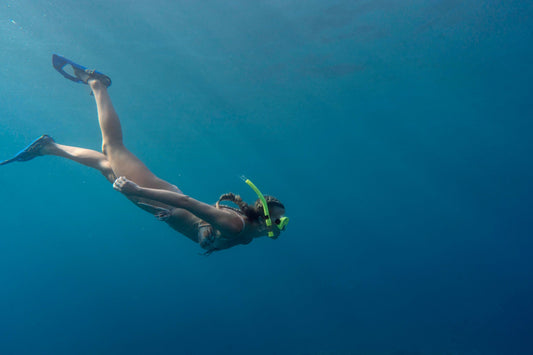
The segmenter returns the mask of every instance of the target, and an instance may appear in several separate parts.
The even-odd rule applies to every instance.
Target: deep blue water
[[[283,200],[292,224],[276,242],[266,238],[207,257],[197,255],[203,250],[122,198],[97,172],[53,156],[0,168],[0,354],[533,354],[530,337],[533,321],[533,188],[533,122],[533,3],[524,1],[392,0],[370,1],[241,1],[17,1],[3,2],[0,6],[0,158],[8,158],[40,134],[49,133],[60,143],[99,149],[100,141],[95,105],[87,87],[64,80],[51,66],[51,53],[58,53],[108,74],[114,80],[110,92],[122,122],[127,146],[158,175],[178,185],[187,195],[212,203],[224,192],[237,192],[251,202],[255,195],[238,177],[245,173],[265,192]]]

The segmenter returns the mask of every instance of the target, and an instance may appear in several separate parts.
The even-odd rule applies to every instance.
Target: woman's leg
[[[41,149],[40,154],[45,155],[50,155],[62,157],[95,169],[101,172],[106,177],[108,181],[113,182],[116,178],[111,168],[111,166],[105,155],[99,152],[93,150],[82,148],[63,145],[54,142],[50,142]]]
[[[135,182],[139,185],[145,187],[168,190],[181,193],[181,190],[175,186],[157,177],[134,155],[124,146],[121,126],[119,118],[113,106],[109,95],[106,86],[96,80],[89,80],[89,84],[93,92],[97,107],[99,120],[102,136],[102,151],[110,165],[116,177],[124,176]],[[185,235],[197,243],[198,240],[196,224],[200,219],[184,209],[176,208],[172,208],[158,202],[142,199],[129,198],[141,208],[155,215],[159,218],[164,217],[164,220],[174,229]],[[162,208],[166,211],[161,216]]]
[[[124,146],[123,142],[121,124],[118,116],[113,106],[106,87],[99,80],[89,80],[89,84],[93,92],[97,107],[98,115],[102,136],[102,152],[107,158],[113,171],[115,176],[124,176],[144,187],[169,190],[178,192],[182,192],[177,187],[157,177],[134,155]]]

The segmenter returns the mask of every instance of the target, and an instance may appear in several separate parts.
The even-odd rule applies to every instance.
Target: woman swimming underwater
[[[14,157],[1,163],[3,165],[16,161],[27,161],[39,156],[48,155],[59,156],[98,170],[112,183],[114,188],[122,193],[139,207],[151,213],[177,231],[200,245],[209,254],[215,251],[231,248],[236,245],[250,243],[253,239],[267,235],[272,238],[277,238],[287,225],[289,219],[283,216],[285,212],[284,204],[272,196],[264,196],[250,180],[245,181],[259,197],[253,206],[247,204],[237,195],[230,193],[223,194],[215,205],[209,205],[183,194],[179,188],[157,177],[134,155],[124,146],[121,125],[112,103],[107,89],[111,84],[111,80],[103,74],[86,68],[60,56],[53,55],[53,66],[68,79],[89,85],[96,101],[98,116],[102,137],[102,153],[88,149],[57,144],[48,134],[38,138]],[[229,201],[235,203],[239,209],[221,205],[220,201]],[[65,68],[72,70],[73,74],[66,73]]]

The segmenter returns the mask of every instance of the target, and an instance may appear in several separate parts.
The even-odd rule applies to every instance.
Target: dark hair
[[[243,201],[241,197],[232,193],[222,194],[216,204],[217,209],[221,201],[229,201],[235,203],[239,208],[242,213],[252,220],[258,220],[259,218],[264,216],[263,204],[259,198],[255,201],[254,205],[252,206]],[[269,211],[273,208],[277,207],[285,209],[284,205],[276,198],[272,196],[264,195]]]

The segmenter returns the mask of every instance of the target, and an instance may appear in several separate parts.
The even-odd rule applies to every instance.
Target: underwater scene
[[[532,330],[533,318],[533,3],[528,1],[390,0],[123,1],[9,0],[0,3],[0,168],[0,354],[299,354],[312,355],[533,354]],[[222,203],[232,208],[214,206],[221,196],[231,192]],[[101,124],[107,141],[103,155]]]

